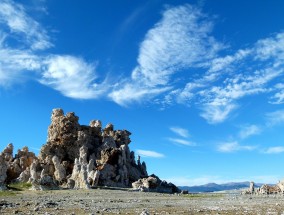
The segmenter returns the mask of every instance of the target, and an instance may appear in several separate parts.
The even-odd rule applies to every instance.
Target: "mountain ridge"
[[[250,183],[249,181],[246,181],[242,182],[231,182],[219,184],[215,183],[214,182],[202,185],[190,186],[177,186],[182,190],[187,190],[190,192],[214,192],[218,191],[231,190],[240,189],[249,188]],[[264,184],[262,183],[255,183],[255,187],[260,187]]]

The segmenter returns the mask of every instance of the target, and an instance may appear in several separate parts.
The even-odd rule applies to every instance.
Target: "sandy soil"
[[[91,214],[166,214],[276,214],[284,214],[284,196],[243,196],[236,194],[203,194],[175,195],[152,193],[145,193],[123,190],[91,189],[93,190],[68,190],[46,191],[20,191],[13,195],[8,195],[4,194],[0,195],[0,214]]]

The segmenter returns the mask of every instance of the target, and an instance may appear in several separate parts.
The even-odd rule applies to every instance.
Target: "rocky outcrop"
[[[132,183],[142,178],[148,177],[145,163],[140,161],[140,156],[136,162],[134,151],[129,150],[130,138],[131,133],[126,130],[115,130],[113,124],[108,123],[104,129],[100,120],[92,120],[88,126],[79,124],[79,118],[72,112],[65,114],[62,109],[53,109],[51,117],[51,123],[48,128],[48,133],[47,142],[42,146],[38,158],[25,147],[21,150],[13,157],[13,145],[9,144],[0,155],[0,186],[15,181],[32,183],[34,189],[53,189],[57,187],[61,187],[78,189],[82,188],[87,189],[94,186],[131,187]]]
[[[145,163],[136,162],[134,152],[131,152],[128,145],[131,143],[130,137],[131,133],[126,130],[115,130],[113,125],[108,123],[103,130],[101,121],[97,120],[92,120],[88,126],[80,125],[78,122],[79,118],[73,113],[64,114],[63,110],[59,109],[54,109],[51,118],[51,123],[48,129],[48,134],[47,143],[42,147],[39,155],[40,165],[36,166],[38,170],[44,170],[46,174],[52,176],[63,186],[78,188],[88,188],[91,186],[106,186],[129,187],[132,183],[140,178],[147,177],[146,167]]]
[[[0,155],[0,190],[4,189],[6,188],[5,183],[7,176],[6,171],[7,173],[8,166],[5,160],[5,156],[2,152]]]
[[[242,194],[248,194],[253,195],[251,194],[258,195],[264,195],[279,194],[283,194],[284,192],[284,180],[280,181],[279,182],[279,183],[275,185],[269,185],[265,184],[258,188],[255,188],[254,186],[254,182],[251,182],[250,185],[249,189],[243,191]]]
[[[136,190],[144,192],[151,192],[170,193],[179,193],[181,192],[179,188],[177,188],[174,184],[170,183],[168,183],[165,181],[160,180],[156,175],[155,175],[148,176],[150,177],[140,179],[137,181],[132,183],[132,187],[135,191]]]
[[[23,147],[23,149],[18,151],[13,157],[13,152],[14,148],[12,144],[10,142],[1,154],[0,159],[0,187],[5,181],[5,183],[9,183],[11,182],[20,180],[21,181],[27,181],[29,178],[29,170],[28,170],[31,165],[33,161],[37,159],[34,153],[30,152],[29,151],[28,147]]]

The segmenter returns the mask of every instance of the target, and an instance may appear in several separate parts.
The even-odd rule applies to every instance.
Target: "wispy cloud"
[[[102,81],[105,77],[97,77],[95,62],[88,62],[82,57],[67,55],[58,55],[54,53],[47,53],[48,48],[54,46],[49,34],[43,26],[29,15],[29,11],[22,5],[11,0],[1,0],[0,8],[0,87],[6,86],[18,81],[28,79],[36,80],[60,92],[65,96],[77,99],[90,99],[99,98],[103,96],[108,98],[120,105],[125,106],[134,102],[141,102],[146,101],[160,103],[164,106],[177,104],[194,105],[200,110],[200,116],[212,124],[221,123],[229,119],[236,110],[242,106],[242,98],[250,96],[261,95],[266,96],[270,104],[282,104],[284,100],[284,88],[282,83],[284,74],[284,33],[282,32],[257,41],[245,49],[241,48],[230,53],[227,45],[217,40],[213,35],[214,17],[204,13],[200,7],[187,4],[174,7],[168,6],[162,13],[161,19],[150,29],[146,33],[144,38],[139,47],[139,52],[136,65],[131,72],[131,77],[124,76],[115,84],[110,83],[106,80]],[[273,119],[273,115],[268,115],[270,124],[276,124],[283,119]],[[126,26],[137,16],[135,12],[125,24]]]
[[[272,126],[284,123],[284,110],[279,110],[277,111],[271,112],[266,114],[267,126]]]
[[[284,147],[282,146],[277,146],[275,147],[269,147],[268,149],[264,150],[264,153],[269,154],[276,154],[283,153],[284,151]]]
[[[157,92],[158,95],[171,89],[172,85],[170,84],[171,76],[176,73],[186,68],[203,67],[208,60],[214,58],[219,50],[223,48],[223,45],[217,41],[210,35],[212,30],[213,23],[199,8],[189,5],[182,5],[184,6],[173,7],[164,11],[162,19],[151,29],[147,33],[143,41],[140,46],[139,55],[137,60],[138,64],[133,71],[129,82],[132,84],[117,86],[116,90],[109,94],[110,98],[122,105],[129,102],[145,99],[148,94],[147,91],[152,92]],[[134,96],[129,95],[129,88],[133,89]],[[137,94],[142,96],[137,97]],[[121,98],[117,99],[118,95]]]
[[[161,158],[165,157],[165,155],[154,151],[144,150],[142,150],[138,149],[137,151],[136,149],[136,154],[137,154],[143,157],[148,157],[157,158]]]
[[[16,36],[21,36],[21,39],[25,38],[27,43],[31,48],[33,50],[42,50],[48,48],[52,46],[49,37],[44,29],[40,25],[39,23],[34,20],[26,13],[25,9],[21,4],[17,4],[10,0],[2,0],[0,3],[0,24],[7,25]]]
[[[220,152],[229,153],[239,151],[251,151],[257,148],[256,147],[256,146],[241,145],[237,142],[235,141],[233,142],[228,142],[220,144],[217,149]]]
[[[95,65],[86,63],[84,59],[72,56],[64,56],[52,56],[47,59],[44,63],[46,66],[43,72],[40,82],[55,89],[59,91],[64,95],[68,97],[80,99],[85,99],[96,98],[102,94],[105,90],[102,85],[99,86],[94,82],[96,78],[95,69]]]
[[[0,86],[2,86],[6,87],[16,82],[21,82],[31,76],[30,73],[28,76],[27,71],[35,71],[41,69],[40,58],[31,52],[27,50],[8,49],[1,47],[1,43],[0,46]]]
[[[139,84],[128,83],[123,85],[123,88],[120,88],[122,83],[123,82],[119,83],[119,86],[115,86],[115,90],[111,91],[108,95],[113,101],[122,106],[127,106],[129,103],[136,102],[140,103],[146,99],[150,99],[156,96],[169,90],[170,88],[171,87],[155,88],[149,88]]]
[[[223,122],[229,118],[229,117],[237,107],[241,106],[240,100],[245,97],[261,94],[275,94],[267,98],[274,104],[281,104],[283,96],[283,86],[277,80],[284,75],[283,67],[284,45],[284,33],[279,33],[273,37],[264,39],[258,41],[249,48],[236,51],[236,54],[216,58],[212,60],[207,70],[201,78],[197,78],[186,84],[184,88],[180,89],[174,89],[167,99],[173,103],[174,98],[179,103],[187,104],[189,102],[198,104],[201,108],[201,116],[210,123],[214,124]],[[268,85],[273,81],[277,83],[274,88]],[[250,62],[248,67],[248,62]]]
[[[244,127],[243,125],[239,133],[239,137],[242,139],[244,139],[254,135],[260,134],[262,131],[262,130],[259,126],[255,125],[245,125]]]
[[[275,104],[283,104],[284,102],[284,84],[280,83],[276,84],[274,89],[275,89],[276,92],[275,95],[271,96],[271,100],[270,103]]]
[[[184,138],[188,138],[189,137],[189,133],[188,130],[180,127],[170,127],[170,130],[176,134]]]
[[[195,146],[196,144],[190,141],[178,138],[168,138],[168,140],[174,143],[184,145],[191,146]]]
[[[0,86],[6,87],[18,82],[22,82],[28,79],[35,79],[35,76],[39,75],[42,65],[43,57],[37,54],[37,50],[41,50],[46,49],[52,46],[49,37],[43,27],[29,16],[22,5],[10,0],[4,0],[0,2],[0,79]]]
[[[199,115],[205,119],[206,119],[208,123],[213,124],[220,123],[224,121],[228,118],[230,113],[237,108],[237,105],[233,104],[225,104],[227,105],[209,103],[208,104],[204,104],[202,110],[203,112]]]
[[[106,80],[101,83],[96,83],[97,76],[95,71],[96,67],[95,63],[88,63],[83,58],[69,55],[38,54],[38,50],[45,50],[52,46],[49,36],[45,30],[40,24],[30,17],[23,5],[15,3],[11,0],[3,0],[0,4],[0,27],[4,25],[3,32],[0,29],[0,86],[4,87],[9,86],[16,82],[28,79],[32,79],[52,88],[58,91],[68,97],[78,99],[92,99],[97,98],[106,92],[111,86],[106,84]],[[18,40],[18,45],[11,45],[10,38]],[[6,33],[4,29],[9,29]]]

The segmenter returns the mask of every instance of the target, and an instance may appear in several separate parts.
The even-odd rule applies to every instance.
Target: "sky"
[[[0,0],[0,151],[9,143],[13,143],[16,150],[26,146],[37,154],[46,141],[52,108],[62,108],[65,113],[74,112],[79,118],[80,124],[88,125],[91,120],[100,119],[104,125],[113,122],[115,129],[128,129],[132,134],[130,148],[146,162],[149,174],[154,173],[161,178],[179,185],[197,185],[211,182],[220,183],[235,181],[252,181],[266,183],[276,183],[284,178],[283,166],[284,160],[284,20],[284,0],[252,0],[175,0],[120,0],[84,0]]]

